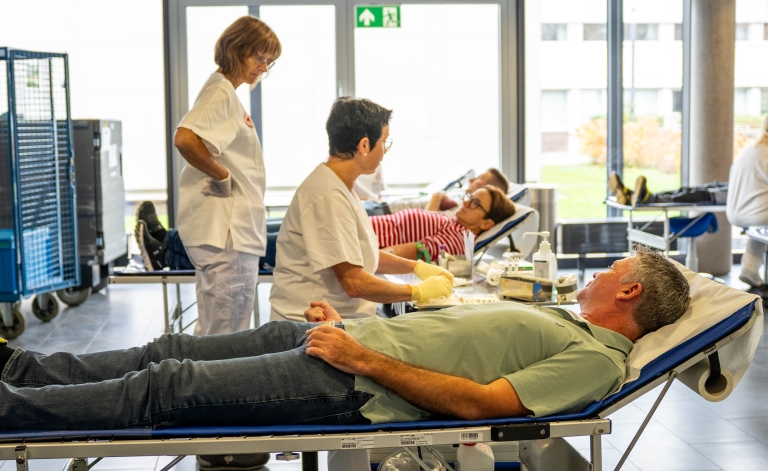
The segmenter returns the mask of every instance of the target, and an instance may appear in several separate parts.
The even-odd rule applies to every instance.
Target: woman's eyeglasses
[[[488,211],[483,208],[480,199],[473,197],[470,193],[465,193],[463,197],[463,201],[468,203],[469,209],[481,209],[487,218],[489,216]]]
[[[390,137],[383,141],[382,142],[383,147],[384,145],[384,149],[385,153],[389,151],[391,149],[393,142],[392,138]]]
[[[272,68],[275,65],[276,61],[270,58],[257,54],[255,56],[254,54],[254,59],[258,62],[266,65],[268,70]]]

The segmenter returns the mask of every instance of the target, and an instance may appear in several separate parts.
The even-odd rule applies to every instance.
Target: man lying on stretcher
[[[423,420],[445,415],[468,420],[528,415],[543,416],[559,412],[577,411],[617,390],[625,376],[625,358],[637,338],[681,317],[689,302],[689,286],[681,273],[668,261],[655,252],[639,250],[600,273],[577,295],[582,315],[575,316],[563,309],[527,306],[510,302],[460,306],[436,312],[414,313],[390,319],[370,318],[342,321],[328,304],[314,303],[305,316],[320,323],[271,322],[255,330],[200,337],[178,334],[165,335],[140,348],[80,355],[61,353],[46,355],[0,345],[0,429],[106,429],[158,425],[356,424]]]

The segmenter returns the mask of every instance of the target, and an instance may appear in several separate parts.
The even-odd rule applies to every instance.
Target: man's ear
[[[634,282],[636,283],[627,284],[617,293],[616,298],[617,299],[625,301],[635,300],[642,294],[643,288],[642,284]]]
[[[370,141],[368,137],[363,137],[359,142],[357,148],[357,152],[361,155],[365,155],[370,152]]]

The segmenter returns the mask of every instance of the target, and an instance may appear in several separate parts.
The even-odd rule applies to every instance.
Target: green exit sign
[[[358,28],[397,28],[401,27],[400,6],[356,6],[356,23]]]

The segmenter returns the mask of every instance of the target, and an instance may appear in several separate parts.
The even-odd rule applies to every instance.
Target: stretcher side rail
[[[349,443],[374,448],[407,446],[422,443],[432,445],[461,443],[471,441],[527,440],[552,439],[573,436],[590,436],[592,469],[601,470],[601,435],[611,433],[611,422],[606,416],[711,354],[745,333],[753,324],[757,313],[754,301],[719,323],[655,359],[643,368],[639,379],[626,385],[621,391],[601,401],[596,401],[579,413],[535,418],[522,417],[473,421],[454,420],[394,423],[356,426],[310,425],[244,427],[190,427],[96,431],[0,432],[0,459],[14,459],[19,447],[24,447],[25,456],[30,459],[106,456],[145,456],[299,451],[306,452],[325,450],[350,449]],[[17,469],[27,470],[24,466],[18,464]]]

